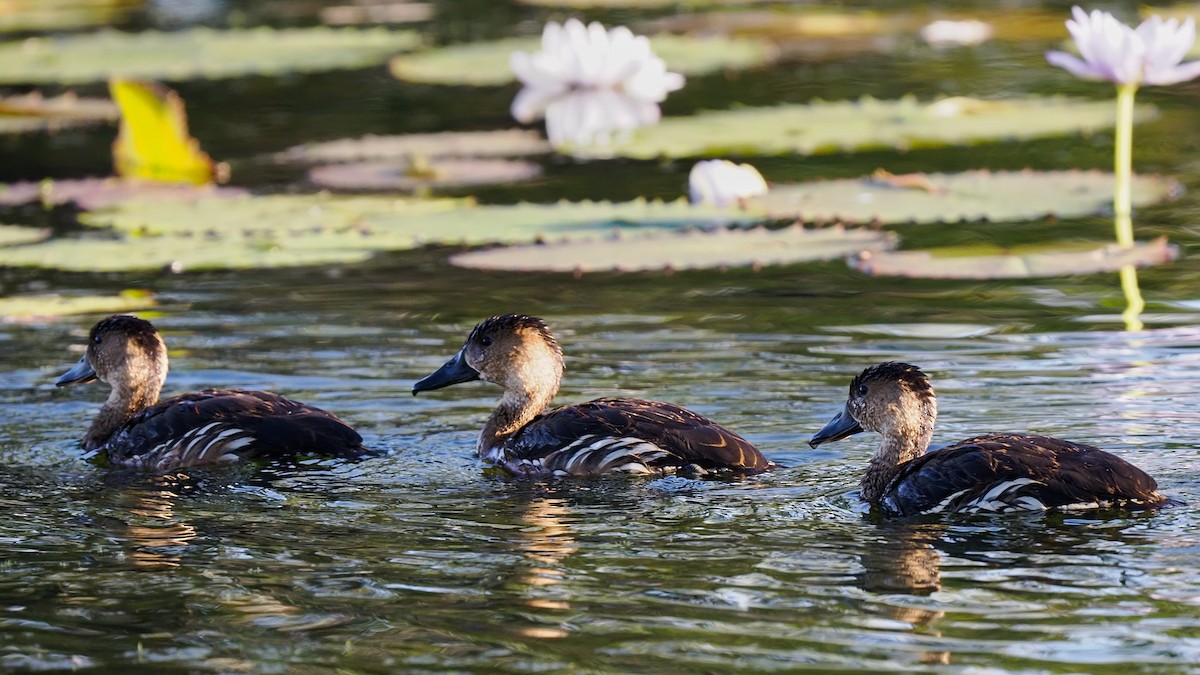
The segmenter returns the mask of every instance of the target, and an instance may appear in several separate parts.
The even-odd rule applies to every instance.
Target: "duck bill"
[[[480,379],[480,373],[467,364],[464,354],[460,351],[436,371],[415,383],[412,390],[414,396],[423,391],[431,391],[456,384],[474,381]]]
[[[85,354],[71,369],[58,378],[55,386],[62,387],[91,382],[97,380],[97,374],[89,362]]]
[[[853,417],[847,409],[843,409],[819,431],[811,437],[809,444],[811,448],[815,448],[824,443],[836,441],[861,432],[864,430],[857,420]]]

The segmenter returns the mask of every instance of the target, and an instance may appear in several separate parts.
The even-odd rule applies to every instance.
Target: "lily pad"
[[[37,92],[18,96],[0,97],[0,134],[60,129],[70,127],[97,124],[115,120],[118,116],[118,108],[108,99],[82,98],[70,93],[48,98]]]
[[[808,221],[839,220],[845,222],[920,223],[972,221],[1021,221],[1053,216],[1062,218],[1077,217],[1103,212],[1111,207],[1114,179],[1112,174],[1095,171],[995,172],[982,170],[951,174],[913,174],[900,176],[879,172],[873,177],[772,186],[768,195],[747,200],[747,207],[753,210],[763,210],[773,218],[798,218]],[[1133,180],[1132,203],[1137,206],[1163,201],[1179,191],[1180,187],[1173,179],[1142,174]]]
[[[38,228],[4,225],[0,225],[0,246],[19,245],[23,245],[36,243],[45,240],[50,234],[49,230]]]
[[[896,239],[893,234],[867,229],[848,230],[839,226],[816,230],[794,226],[778,230],[759,228],[747,231],[721,228],[714,231],[658,232],[649,235],[612,237],[601,240],[575,240],[543,245],[522,245],[457,254],[450,259],[453,264],[463,267],[492,270],[568,272],[682,270],[791,264],[840,258],[867,250],[876,251],[892,248]]]
[[[416,163],[387,161],[336,164],[312,168],[308,173],[309,180],[320,187],[345,191],[367,190],[372,191],[398,190],[402,191],[519,182],[533,179],[541,174],[541,165],[526,161],[475,158],[459,159],[450,158],[425,161]]]
[[[394,77],[407,81],[450,85],[497,86],[516,81],[509,64],[509,55],[515,51],[538,52],[541,38],[531,37],[456,45],[398,56],[391,60],[389,66]],[[778,56],[778,50],[769,43],[757,40],[716,36],[697,37],[660,34],[649,37],[655,53],[664,60],[670,70],[687,75],[701,75],[728,69],[740,69],[764,65],[773,62]]]
[[[957,97],[924,104],[908,96],[895,102],[866,98],[856,102],[820,102],[811,104],[737,109],[664,119],[656,126],[639,129],[602,150],[603,154],[639,158],[721,156],[730,155],[809,154],[976,143],[1011,139],[1020,140],[1093,131],[1115,125],[1115,107],[1110,101],[1086,101],[1055,97],[990,101]],[[1138,106],[1135,119],[1144,121],[1156,115],[1154,107]],[[578,155],[597,154],[596,148],[577,148],[572,151]]]
[[[154,306],[156,302],[150,293],[143,291],[127,291],[118,295],[106,296],[43,294],[17,296],[0,298],[0,322],[29,322],[42,321],[70,315],[97,313],[112,313],[133,311]]]
[[[55,0],[51,2],[44,0],[3,0],[0,4],[0,32],[14,32],[59,30],[115,24],[142,7],[142,0]]]
[[[448,132],[383,136],[369,135],[356,139],[342,139],[328,142],[307,144],[293,147],[274,156],[277,161],[307,163],[351,162],[378,159],[393,159],[417,157],[510,157],[549,154],[552,149],[539,132],[531,130],[509,129],[490,131]]]
[[[395,52],[413,48],[419,43],[418,33],[405,30],[316,28],[300,29],[273,29],[213,30],[201,27],[177,32],[150,31],[133,34],[113,31],[26,39],[21,41],[0,43],[0,83],[80,83],[102,81],[111,77],[170,80],[318,71],[365,67],[379,63]]]
[[[701,5],[730,5],[763,3],[770,2],[775,0],[517,0],[522,4],[549,7],[575,9],[643,9],[673,7],[684,5],[696,6]]]
[[[348,25],[380,24],[384,23],[392,24],[422,22],[432,19],[435,12],[433,4],[425,2],[398,1],[392,2],[360,2],[352,4],[327,6],[321,9],[319,15],[323,24],[343,26]]]
[[[466,200],[400,200],[381,197],[333,197],[325,195],[280,195],[226,198],[211,197],[179,202],[144,200],[127,201],[115,207],[81,215],[83,222],[116,230],[101,237],[89,232],[82,237],[52,239],[35,245],[0,247],[0,266],[32,266],[77,271],[109,271],[155,269],[253,268],[348,263],[364,260],[376,252],[409,249],[427,244],[469,244],[557,241],[575,237],[600,237],[619,231],[640,232],[753,221],[758,217],[737,211],[691,206],[682,201],[669,203],[640,201],[621,203],[592,202],[539,205],[477,206]]]
[[[0,205],[11,206],[39,203],[48,206],[72,203],[84,210],[95,210],[132,200],[159,200],[176,201],[184,203],[204,197],[218,196],[227,198],[247,194],[245,190],[239,188],[170,184],[113,178],[87,178],[64,180],[48,180],[37,182],[20,182],[0,187]]]
[[[1095,243],[1049,244],[1009,249],[983,247],[934,249],[927,251],[869,252],[861,254],[849,262],[853,268],[870,275],[950,279],[1014,279],[1078,275],[1117,271],[1127,265],[1142,267],[1171,262],[1179,252],[1162,237],[1149,242],[1140,242],[1129,248],[1123,248],[1113,244],[1097,247]]]

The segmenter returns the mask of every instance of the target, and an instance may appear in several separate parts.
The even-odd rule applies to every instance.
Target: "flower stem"
[[[1114,205],[1114,222],[1118,244],[1125,247],[1132,246],[1134,242],[1131,213],[1132,165],[1132,142],[1134,107],[1134,100],[1138,85],[1134,83],[1117,85],[1117,109],[1114,168],[1115,180]],[[1125,273],[1123,269],[1121,278],[1125,280]]]
[[[1144,325],[1140,317],[1145,307],[1145,303],[1141,295],[1138,281],[1136,268],[1132,265],[1121,266],[1120,273],[1121,286],[1128,304],[1122,314],[1126,330],[1132,332],[1143,331]]]

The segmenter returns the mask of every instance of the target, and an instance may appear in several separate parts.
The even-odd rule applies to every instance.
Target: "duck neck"
[[[150,382],[142,386],[116,385],[94,419],[83,440],[84,450],[94,450],[107,442],[114,432],[137,414],[157,403],[162,383]]]
[[[882,431],[883,439],[878,449],[869,461],[867,469],[860,483],[860,495],[863,500],[870,503],[876,503],[881,499],[888,485],[904,465],[924,454],[932,438],[933,421],[931,417],[927,423],[916,422],[907,424],[903,423]]]
[[[488,458],[489,451],[503,446],[507,439],[535,418],[548,406],[556,391],[552,390],[544,391],[507,390],[499,403],[486,422],[477,442],[477,451],[481,457]]]

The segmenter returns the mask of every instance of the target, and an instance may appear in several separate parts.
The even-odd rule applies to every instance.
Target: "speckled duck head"
[[[866,368],[851,383],[844,409],[810,439],[809,444],[814,448],[823,443],[839,440],[865,430],[914,440],[925,439],[918,451],[923,452],[931,437],[937,415],[936,396],[928,378],[917,366],[898,362],[886,362]]]
[[[516,396],[545,405],[559,389],[563,371],[563,359],[561,349],[546,323],[540,318],[518,314],[507,314],[492,317],[480,323],[473,329],[461,350],[438,370],[414,384],[412,394],[481,379],[504,387],[507,396]]]
[[[84,439],[84,447],[90,449],[102,444],[115,428],[142,410],[156,403],[167,376],[168,366],[167,348],[154,326],[147,321],[128,315],[114,315],[97,323],[90,331],[86,351],[77,364],[56,381],[56,386],[63,387],[100,380],[112,388],[110,395]]]

